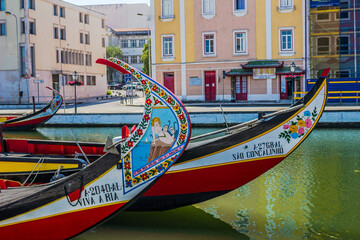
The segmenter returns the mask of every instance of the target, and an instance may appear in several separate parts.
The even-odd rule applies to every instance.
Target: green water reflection
[[[132,213],[124,212],[94,230],[86,232],[75,239],[205,239],[244,239],[245,235],[253,239],[360,239],[360,188],[360,129],[315,129],[302,145],[291,155],[281,163],[263,175],[246,185],[223,196],[193,206],[162,212]],[[79,141],[104,142],[107,136],[114,137],[120,135],[120,128],[70,128]],[[72,140],[71,135],[66,128],[40,128],[33,136],[39,138],[51,139]],[[210,131],[210,129],[193,129],[193,136]],[[34,138],[30,135],[23,137]]]

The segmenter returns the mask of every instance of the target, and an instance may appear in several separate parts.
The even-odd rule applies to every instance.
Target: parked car
[[[137,90],[141,90],[142,92],[143,88],[143,87],[140,82],[135,82],[131,85],[134,85],[136,89]]]
[[[125,95],[128,97],[137,96],[136,93],[136,87],[133,85],[125,85],[125,91],[126,91]]]
[[[113,82],[108,84],[108,89],[113,90],[120,90],[122,86],[122,84],[121,83],[117,83]]]

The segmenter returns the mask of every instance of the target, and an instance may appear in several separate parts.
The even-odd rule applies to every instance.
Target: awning
[[[252,76],[253,74],[253,70],[251,69],[232,69],[232,70],[224,74],[227,76]]]
[[[282,67],[284,63],[283,62],[279,62],[275,60],[259,60],[257,61],[250,61],[246,64],[242,65],[243,70],[244,69],[253,68],[278,68]]]

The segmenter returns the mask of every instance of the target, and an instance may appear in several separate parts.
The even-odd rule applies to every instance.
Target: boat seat
[[[21,187],[21,184],[19,182],[15,181],[8,180],[4,179],[0,179],[0,189],[8,189],[10,187]]]

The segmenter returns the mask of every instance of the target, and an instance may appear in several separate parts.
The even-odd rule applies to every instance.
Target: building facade
[[[72,73],[76,71],[79,75],[79,79],[83,84],[77,87],[77,98],[84,98],[105,95],[107,90],[105,66],[95,64],[96,59],[105,57],[105,39],[106,35],[105,28],[105,15],[94,11],[58,0],[34,0],[24,1],[2,0],[0,11],[0,25],[2,30],[0,36],[0,91],[2,98],[0,102],[5,103],[20,103],[29,102],[32,96],[38,96],[41,103],[51,98],[49,91],[44,88],[48,85],[59,91],[67,99],[74,99],[74,87],[69,85]]]
[[[232,0],[228,1],[212,0],[153,0],[151,4],[152,24],[152,37],[154,41],[152,49],[152,66],[153,76],[183,100],[194,101],[242,101],[278,101],[292,97],[292,92],[304,89],[305,46],[304,19],[304,12],[305,1],[299,0]],[[293,61],[296,65],[295,79],[290,77],[290,65]]]
[[[330,67],[330,77],[339,79],[360,78],[360,67],[359,63],[360,59],[360,1],[356,0],[330,0],[318,1],[310,0],[310,8],[309,12],[310,26],[309,34],[310,50],[310,74],[309,78],[316,78],[318,71],[326,67]]]

